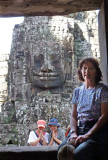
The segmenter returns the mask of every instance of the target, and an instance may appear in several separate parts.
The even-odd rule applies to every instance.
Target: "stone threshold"
[[[17,147],[0,147],[0,160],[15,160],[13,159],[18,160],[34,160],[32,159],[41,160],[57,160],[57,151],[58,147],[56,146],[19,146]]]

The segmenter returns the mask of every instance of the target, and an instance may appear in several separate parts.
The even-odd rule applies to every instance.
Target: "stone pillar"
[[[106,0],[105,0],[102,5],[101,8],[98,19],[99,19],[99,35],[100,51],[100,60],[101,68],[103,76],[103,82],[107,84],[108,84],[108,44],[107,46],[108,40],[108,30],[107,32],[108,24],[108,17],[107,19],[108,15],[108,10],[107,12],[108,5],[108,1]]]

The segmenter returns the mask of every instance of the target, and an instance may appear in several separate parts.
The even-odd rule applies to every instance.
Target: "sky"
[[[0,53],[5,54],[9,54],[10,52],[12,37],[13,27],[14,29],[15,24],[19,24],[23,22],[24,18],[25,17],[15,17],[11,18],[0,18]]]

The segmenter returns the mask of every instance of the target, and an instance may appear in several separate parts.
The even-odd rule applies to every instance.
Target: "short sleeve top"
[[[85,85],[83,85],[75,89],[74,92],[73,96],[72,101],[71,103],[73,104],[77,104],[77,118],[80,120],[95,120],[99,119],[99,118],[101,115],[101,103],[106,102],[104,103],[108,103],[108,86],[102,83],[99,83],[97,86],[91,89],[87,89],[86,90]]]
[[[36,135],[34,131],[31,131],[29,135],[28,141],[29,145],[31,142],[35,142],[38,137]],[[48,143],[48,139],[49,133],[45,132],[44,136],[47,143]],[[40,146],[42,144],[38,143],[37,146]]]

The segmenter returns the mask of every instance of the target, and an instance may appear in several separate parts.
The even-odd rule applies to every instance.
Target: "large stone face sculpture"
[[[52,92],[57,92],[58,89],[62,89],[60,90],[63,91],[63,85],[66,80],[66,76],[69,77],[72,73],[70,68],[71,68],[72,55],[73,49],[73,33],[69,33],[67,23],[67,18],[59,17],[51,18],[53,17],[28,17],[30,18],[25,18],[24,24],[17,26],[15,26],[14,30],[12,47],[11,51],[10,60],[10,74],[9,72],[10,80],[10,98],[14,101],[21,98],[26,99],[30,99],[30,95],[36,95],[38,92],[49,89]],[[71,26],[73,29],[73,22],[70,21]],[[25,92],[24,90],[26,90],[25,96],[20,92]],[[57,25],[53,24],[53,22],[57,22]],[[62,24],[63,26],[61,27],[58,25]]]

